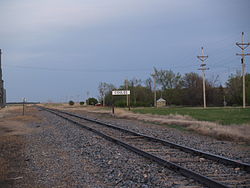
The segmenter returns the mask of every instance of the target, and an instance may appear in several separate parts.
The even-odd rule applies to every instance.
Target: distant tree
[[[225,96],[226,98],[226,90],[221,84],[217,89],[216,95],[214,97],[214,102],[215,106],[224,106],[224,97],[225,99],[226,100]]]
[[[240,71],[237,71],[236,74],[232,74],[230,75],[228,80],[226,84],[226,86],[228,89],[228,95],[229,103],[233,105],[240,105],[242,102],[242,79]]]
[[[152,106],[153,104],[153,95],[152,91],[148,88],[143,86],[137,86],[133,88],[134,92],[135,90],[136,96],[131,96],[133,97],[137,97],[133,100],[133,99],[132,97],[131,103],[132,106]]]
[[[142,82],[142,80],[141,79],[133,78],[133,79],[129,81],[129,85],[132,87],[141,86]]]
[[[147,88],[152,91],[153,85],[153,81],[150,77],[148,78],[144,81],[145,83],[146,88]]]
[[[197,73],[192,72],[190,73],[186,73],[183,78],[184,95],[183,102],[186,105],[193,105],[191,106],[201,105],[202,103],[202,87],[203,81],[202,77],[197,74]]]
[[[162,90],[157,90],[157,97],[161,96],[166,99],[168,104],[173,105],[203,106],[203,79],[201,75],[194,72],[187,73],[182,77],[178,72],[177,74],[170,70],[157,70],[155,67],[154,74],[156,78],[158,89],[161,87]],[[224,96],[228,105],[234,105],[232,104],[242,105],[242,77],[239,71],[235,74],[232,74],[229,78],[226,84],[226,87],[218,84],[218,76],[213,77],[209,80],[205,80],[206,94],[206,101],[208,106],[223,106]],[[153,91],[153,81],[150,77],[144,81],[134,78],[128,82],[128,88],[131,92],[130,98],[130,102],[131,106],[152,106],[154,102],[153,100],[154,96]],[[126,96],[118,96],[112,97],[111,91],[115,88],[114,85],[105,83],[100,83],[99,88],[100,96],[105,99],[107,105],[112,105],[113,103],[118,106],[125,107],[126,105]],[[246,74],[246,97],[247,104],[250,104],[250,74]],[[125,84],[122,84],[118,89],[126,89]]]
[[[162,96],[162,98],[164,98],[167,102],[168,105],[181,105],[185,104],[183,102],[183,98],[185,93],[183,92],[186,90],[177,88],[175,89],[167,89],[161,92],[161,94],[158,92],[159,93],[158,96]]]
[[[99,93],[104,107],[105,105],[105,96],[115,88],[115,87],[113,84],[109,84],[105,82],[101,82],[98,87]]]
[[[87,104],[91,105],[95,105],[99,102],[98,101],[97,99],[92,97],[93,98],[88,98],[87,100]]]
[[[218,84],[219,79],[219,75],[213,75],[213,76],[209,78],[210,79],[205,81],[206,89],[206,101],[208,106],[222,106],[223,104],[223,100],[225,93],[224,95],[225,89],[222,87],[223,86]],[[203,93],[203,88],[202,89],[202,95]],[[203,86],[203,84],[201,85]]]
[[[74,105],[74,101],[70,100],[69,103],[69,105]]]
[[[199,76],[199,74],[192,72],[188,73],[186,73],[183,78],[183,84],[184,88],[196,88],[201,87],[202,83],[202,78],[203,77]]]
[[[84,105],[85,102],[84,101],[80,101],[79,103],[80,105]]]
[[[218,87],[222,85],[220,84],[219,83],[219,75],[215,75],[217,76],[213,75],[209,80],[208,82],[210,86],[211,85],[213,87]]]
[[[246,104],[249,105],[250,105],[250,74],[246,74],[245,80],[246,94]]]
[[[183,87],[182,86],[182,78],[180,74],[180,73],[175,74],[172,70],[157,70],[155,67],[154,70],[154,74],[156,78],[156,81],[160,86],[161,84],[162,90],[177,88]]]
[[[131,103],[136,104],[137,102],[137,93],[135,88],[139,86],[141,86],[142,82],[142,81],[141,79],[133,78],[133,79],[129,81],[129,87],[131,91]]]
[[[226,89],[221,85],[218,87],[213,86],[209,84],[206,87],[206,94],[207,104],[210,106],[222,106],[225,104],[223,103]]]
[[[243,96],[243,92],[242,86],[243,88],[242,81],[242,77],[240,71],[237,71],[236,74],[232,74],[230,75],[228,80],[226,84],[227,90],[227,96],[229,104],[234,105],[242,105]],[[246,103],[249,104],[250,104],[250,74],[246,74],[245,78],[246,96]]]

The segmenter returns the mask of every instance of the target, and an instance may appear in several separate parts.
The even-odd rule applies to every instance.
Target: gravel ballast
[[[192,180],[185,177],[166,168],[160,166],[154,162],[143,158],[134,153],[129,151],[122,147],[108,141],[84,129],[74,125],[54,115],[47,112],[39,112],[44,118],[44,124],[39,126],[40,131],[26,137],[30,142],[26,145],[25,156],[28,162],[28,168],[29,174],[33,174],[34,184],[31,186],[24,181],[19,183],[19,185],[25,184],[26,187],[38,186],[39,187],[146,187],[181,187],[185,186],[196,187],[203,187]],[[38,126],[35,124],[32,126]]]
[[[239,143],[234,141],[230,141],[226,140],[213,138],[208,136],[201,135],[197,133],[190,131],[183,131],[163,125],[161,125],[130,119],[125,119],[114,117],[109,114],[103,114],[94,113],[83,111],[75,111],[75,110],[71,112],[73,112],[87,117],[94,118],[101,120],[105,122],[114,124],[114,125],[134,131],[140,133],[152,136],[158,138],[162,139],[189,147],[219,155],[229,158],[237,160],[248,163],[250,163],[250,146],[245,143]]]
[[[45,111],[39,111],[31,106],[33,112],[43,119],[38,122],[29,123],[29,128],[37,130],[21,136],[22,144],[17,155],[15,154],[14,161],[21,161],[15,164],[13,171],[17,170],[15,174],[11,175],[11,171],[8,175],[11,179],[11,184],[3,184],[12,187],[146,187],[204,187],[196,182],[166,168],[160,166],[156,163],[142,157],[95,134],[77,126],[57,116]],[[115,118],[109,115],[81,112],[73,112],[86,116],[115,124],[137,132],[157,137],[205,151],[223,155],[234,159],[238,159],[242,161],[249,162],[249,147],[240,145],[234,142],[218,140],[208,137],[199,135],[192,132],[182,131],[164,126],[141,122],[136,120],[132,120]]]

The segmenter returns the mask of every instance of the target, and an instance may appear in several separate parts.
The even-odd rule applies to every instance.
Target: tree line
[[[167,101],[167,105],[178,106],[203,106],[203,77],[194,72],[187,73],[183,75],[176,73],[171,70],[164,70],[162,69],[158,70],[154,67],[154,73],[150,77],[145,80],[134,78],[130,80],[118,87],[116,87],[110,83],[101,82],[98,87],[100,95],[100,101],[104,104],[108,106],[112,105],[112,100],[116,106],[122,107],[127,105],[126,96],[118,96],[112,97],[111,91],[115,89],[120,89],[122,90],[127,88],[131,91],[130,98],[130,104],[135,107],[140,106],[154,106],[154,89],[156,89],[157,100],[161,97]],[[221,106],[225,105],[232,106],[237,106],[242,105],[242,77],[239,71],[230,75],[224,86],[218,83],[218,76],[210,80],[205,80],[206,94],[206,101],[208,106]],[[246,74],[246,99],[247,105],[250,105],[250,74]],[[154,80],[155,78],[156,88],[154,88]]]

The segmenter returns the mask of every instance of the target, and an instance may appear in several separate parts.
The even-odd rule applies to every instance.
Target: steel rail
[[[222,163],[226,165],[230,165],[236,167],[238,167],[245,170],[245,171],[250,172],[250,164],[245,163],[231,159],[225,157],[195,149],[178,144],[168,141],[156,138],[146,135],[138,133],[135,132],[127,129],[121,128],[111,124],[99,121],[100,120],[92,119],[88,118],[71,113],[55,109],[49,109],[55,111],[69,115],[95,123],[109,127],[115,129],[128,133],[132,134],[136,136],[140,136],[148,139],[149,140],[159,142],[166,145],[176,149],[182,150],[182,151],[197,155],[201,156],[207,159],[208,159]]]
[[[181,174],[186,177],[191,178],[204,185],[213,188],[228,188],[228,186],[222,184],[212,179],[197,173],[191,170],[190,170],[168,161],[149,153],[139,149],[124,142],[107,135],[97,130],[87,126],[83,125],[83,124],[64,116],[59,113],[63,111],[61,111],[42,107],[38,107],[58,116],[76,125],[95,133],[100,136],[129,150],[151,160],[156,162],[161,165]],[[92,121],[96,124],[97,122]],[[68,115],[70,114],[64,113]]]

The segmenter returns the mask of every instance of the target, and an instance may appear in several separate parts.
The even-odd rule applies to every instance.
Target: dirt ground
[[[34,109],[31,110],[29,107],[26,107],[24,117],[22,114],[22,106],[10,106],[0,110],[0,169],[0,187],[12,187],[14,183],[16,183],[23,178],[22,174],[24,174],[24,170],[26,166],[26,160],[24,154],[23,156],[23,151],[26,143],[24,135],[29,134],[37,130],[28,126],[31,123],[35,121],[41,121],[41,119],[34,113]],[[32,181],[31,177],[29,181]]]

